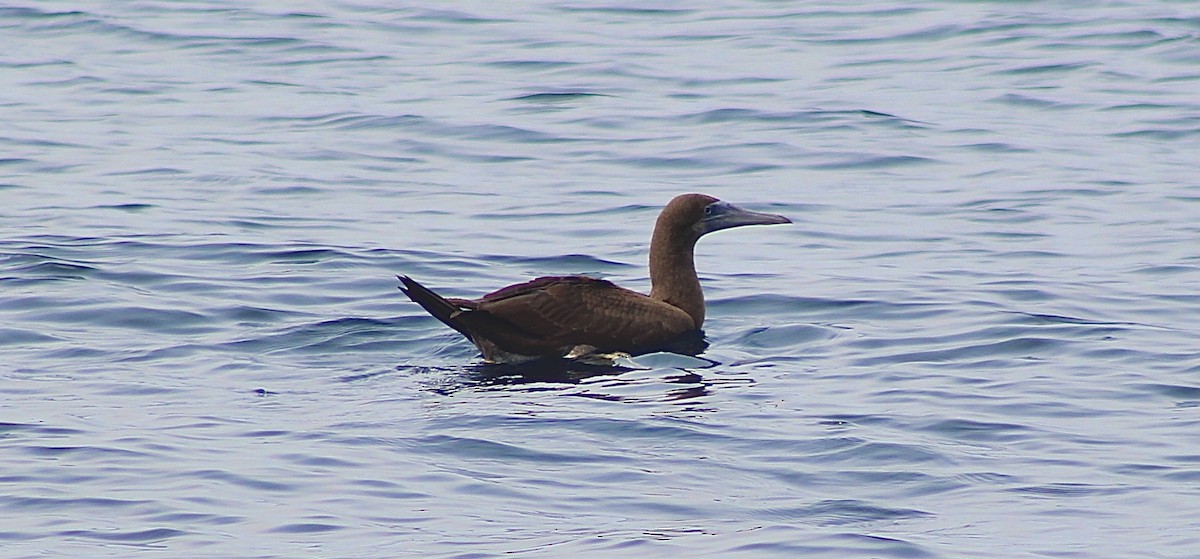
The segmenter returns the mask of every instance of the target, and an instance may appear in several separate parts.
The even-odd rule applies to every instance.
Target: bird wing
[[[505,288],[474,301],[455,301],[467,308],[484,312],[546,343],[562,346],[590,345],[603,350],[631,351],[664,345],[684,334],[696,330],[694,320],[683,310],[640,293],[619,287],[608,281],[578,276],[540,278]]]

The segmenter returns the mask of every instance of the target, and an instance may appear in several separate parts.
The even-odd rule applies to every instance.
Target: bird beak
[[[729,228],[752,225],[786,224],[792,222],[789,218],[779,215],[747,210],[719,200],[705,207],[705,214],[700,223],[701,235]]]

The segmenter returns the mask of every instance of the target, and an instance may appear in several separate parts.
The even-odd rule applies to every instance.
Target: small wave
[[[1076,103],[1072,103],[1041,98],[1026,95],[1009,93],[989,100],[995,103],[1009,105],[1045,109],[1057,109],[1076,108],[1084,105]]]
[[[1064,74],[1076,71],[1095,67],[1098,64],[1085,62],[1070,63],[1036,64],[1005,69],[997,71],[996,74],[1017,75],[1040,74]]]
[[[919,427],[920,430],[947,437],[970,442],[1011,442],[1028,439],[1036,436],[1034,430],[1024,425],[1006,423],[984,422],[958,418],[954,419],[941,419],[933,421]]]
[[[168,528],[153,528],[144,530],[124,531],[76,530],[66,530],[57,532],[58,536],[68,538],[79,538],[125,543],[138,543],[142,544],[158,542],[188,535],[187,531]]]
[[[610,95],[600,93],[584,92],[539,92],[508,98],[512,101],[522,101],[530,103],[564,103],[579,100],[600,97],[610,97]]]
[[[782,509],[763,509],[758,514],[765,518],[781,520],[812,522],[823,525],[845,525],[891,521],[933,516],[932,514],[924,511],[913,509],[884,507],[857,500],[825,500],[806,506]]]
[[[95,209],[102,209],[115,210],[132,213],[136,213],[152,209],[159,207],[155,204],[139,203],[124,203],[126,204],[104,205],[95,206]]]
[[[625,269],[635,266],[631,264],[609,260],[585,254],[568,254],[559,256],[548,257],[501,255],[485,256],[484,261],[507,265],[518,265],[538,270],[544,270],[544,274],[565,273],[583,270],[591,271]]]
[[[11,279],[27,279],[31,278],[48,279],[85,279],[93,274],[98,270],[94,266],[78,263],[47,259],[33,264],[8,268],[7,271],[18,275],[0,278],[0,281]],[[45,257],[33,257],[37,258],[47,258]]]
[[[118,305],[114,304],[87,308],[64,310],[43,309],[38,315],[38,322],[82,325],[80,324],[113,328],[182,334],[210,332],[218,328],[207,315],[199,312],[176,309]]]
[[[887,155],[883,156],[863,155],[855,155],[853,156],[846,156],[837,161],[809,164],[809,168],[825,170],[852,169],[879,169],[915,165],[921,165],[939,163],[937,159],[919,156],[907,155]]]
[[[534,450],[511,444],[475,438],[438,435],[418,439],[412,442],[425,452],[447,455],[460,459],[483,458],[499,460],[545,464],[582,464],[600,461],[603,458],[596,456],[589,456],[583,453],[567,452],[558,453]]]
[[[1027,336],[995,342],[973,344],[943,349],[917,351],[885,356],[862,358],[855,361],[860,365],[870,365],[912,363],[924,362],[937,363],[997,358],[1032,358],[1036,356],[1063,352],[1072,342],[1060,339]]]
[[[68,436],[76,436],[84,434],[86,432],[77,429],[67,428],[35,423],[16,423],[0,422],[0,432],[6,435],[19,434],[27,434],[39,437]]]
[[[292,534],[315,534],[331,532],[345,529],[347,527],[339,525],[322,523],[291,523],[272,528],[268,530],[270,532]]]
[[[1156,128],[1146,128],[1148,129],[1135,130],[1115,133],[1111,135],[1116,138],[1140,138],[1169,141],[1174,141],[1196,136],[1200,136],[1200,128],[1178,129]]]
[[[824,326],[804,324],[793,324],[754,328],[742,334],[737,340],[737,345],[742,348],[772,349],[795,348],[800,352],[804,345],[819,341],[829,341],[840,335],[837,329]]]

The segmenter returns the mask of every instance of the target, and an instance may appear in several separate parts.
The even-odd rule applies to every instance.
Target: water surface
[[[1185,2],[771,3],[455,3],[425,10],[362,1],[281,5],[269,2],[24,2],[0,8],[6,50],[0,55],[0,304],[0,556],[122,557],[145,553],[176,557],[1194,557],[1200,554],[1200,251],[1199,21]],[[708,351],[696,359],[661,354],[635,359],[626,370],[489,368],[470,345],[400,295],[393,275],[405,273],[451,296],[475,296],[537,275],[587,273],[645,290],[649,230],[662,203],[691,190],[794,218],[794,226],[738,229],[704,238],[696,255],[709,302]]]

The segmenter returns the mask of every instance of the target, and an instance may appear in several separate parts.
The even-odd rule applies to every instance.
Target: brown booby
[[[477,346],[487,362],[513,363],[542,358],[579,357],[596,353],[620,352],[638,354],[662,350],[681,338],[698,335],[706,315],[704,298],[694,264],[694,247],[701,235],[738,226],[792,223],[784,216],[746,210],[704,194],[682,194],[671,200],[657,218],[650,246],[649,261],[651,292],[647,295],[617,286],[609,281],[582,276],[549,276],[506,287],[477,299],[444,298],[406,276],[397,276],[404,285],[399,289],[437,319],[464,335]]]

